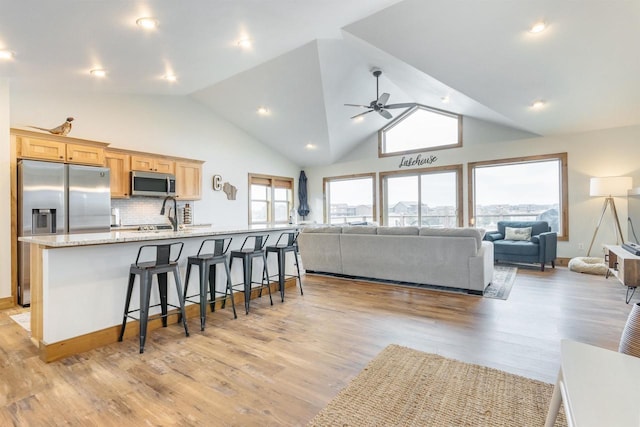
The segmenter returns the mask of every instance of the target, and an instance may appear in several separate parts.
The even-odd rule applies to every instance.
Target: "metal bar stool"
[[[275,245],[266,247],[267,258],[269,253],[277,253],[278,268],[279,270],[277,274],[282,303],[284,302],[285,288],[284,283],[286,277],[297,277],[300,287],[301,296],[303,294],[302,283],[301,281],[298,256],[297,251],[297,244],[296,244],[299,233],[297,232],[284,232],[279,237]],[[285,268],[286,252],[291,252],[294,254],[295,264],[297,271],[297,275],[286,275]],[[281,239],[286,235],[286,243],[281,244]],[[274,277],[277,275],[273,275],[268,278]]]
[[[130,266],[129,280],[122,324],[118,340],[122,342],[128,318],[139,320],[139,327],[140,353],[144,352],[149,316],[149,308],[161,306],[161,314],[152,316],[151,319],[162,318],[162,326],[167,327],[168,306],[179,309],[186,336],[189,336],[182,289],[177,261],[180,257],[183,246],[182,241],[170,244],[144,245],[139,248],[136,262]],[[167,275],[168,271],[173,273],[179,303],[179,307],[167,302]],[[140,309],[129,310],[136,275],[140,275]],[[149,305],[153,275],[157,275],[160,298],[160,304]],[[140,262],[141,256],[145,248],[155,248],[155,261]],[[177,256],[171,260],[171,252],[174,247],[179,248]],[[132,316],[134,312],[139,312],[139,317]]]
[[[260,284],[260,293],[266,285],[269,292],[270,303],[273,304],[269,282],[269,277],[266,257],[264,247],[268,239],[268,235],[255,235],[246,237],[240,249],[231,251],[230,256],[230,268],[232,267],[234,259],[237,258],[243,261],[243,283],[232,285],[232,287],[243,285],[245,304],[245,309],[247,315],[249,312],[249,303],[251,298],[252,284]],[[252,269],[253,259],[260,257],[263,261],[263,269],[261,282],[256,282],[252,281]],[[249,239],[253,239],[253,247],[244,248]],[[265,277],[267,284],[264,283]]]
[[[237,317],[231,282],[229,265],[227,259],[227,252],[233,238],[206,239],[202,242],[196,256],[188,256],[184,295],[184,300],[200,304],[200,310],[201,330],[205,330],[206,312],[206,306],[209,301],[212,311],[215,311],[216,294],[223,293],[216,290],[216,268],[217,264],[223,264],[225,269],[227,279],[224,301],[230,297],[232,303],[234,319]],[[199,268],[199,293],[188,296],[187,293],[191,270],[193,264]],[[203,253],[203,249],[207,243],[213,243],[213,253]],[[206,285],[207,281],[209,285],[209,292],[211,300],[207,301],[207,292]],[[194,297],[199,297],[198,301],[193,300]]]

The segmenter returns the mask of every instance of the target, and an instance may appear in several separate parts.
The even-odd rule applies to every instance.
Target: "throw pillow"
[[[528,241],[531,239],[531,235],[532,227],[520,228],[505,227],[505,240],[513,240]]]

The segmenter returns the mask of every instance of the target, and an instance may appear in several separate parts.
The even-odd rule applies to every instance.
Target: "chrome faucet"
[[[178,231],[178,224],[177,207],[177,203],[175,198],[171,196],[168,196],[164,199],[160,213],[162,215],[166,214],[165,213],[165,207],[167,200],[173,200],[173,207],[174,217],[171,217],[171,208],[169,208],[169,213],[168,218],[172,226],[174,231]]]

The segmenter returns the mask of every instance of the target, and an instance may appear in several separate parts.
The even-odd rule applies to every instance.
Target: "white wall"
[[[4,79],[0,78],[0,172],[0,200],[6,201],[0,204],[0,298],[11,297],[11,227],[10,202],[11,198],[10,187],[10,137],[9,133],[10,113],[9,103],[10,89],[8,79]]]
[[[629,127],[550,137],[532,137],[507,129],[469,118],[464,118],[464,144],[462,148],[429,152],[439,158],[432,167],[456,164],[464,164],[463,182],[464,188],[464,223],[468,224],[467,187],[467,162],[564,152],[568,152],[569,218],[569,242],[559,242],[558,251],[560,257],[585,256],[602,209],[603,198],[589,198],[589,178],[593,176],[610,176],[629,175],[633,177],[635,186],[640,186],[640,126]],[[345,157],[345,161],[324,167],[305,168],[309,184],[310,221],[323,222],[322,178],[327,177],[360,173],[398,170],[401,156],[378,159],[377,154],[377,135],[374,135]],[[602,244],[615,244],[615,237],[612,218],[608,212],[590,255],[600,255]],[[627,199],[623,197],[615,200],[624,235],[626,238]],[[376,187],[376,198],[380,190]],[[585,249],[579,249],[578,245],[583,245]]]
[[[233,125],[217,116],[201,104],[188,97],[178,96],[117,95],[14,92],[11,96],[11,127],[28,129],[29,125],[50,128],[62,123],[67,116],[74,116],[73,129],[68,136],[111,143],[113,147],[205,160],[203,167],[203,200],[194,202],[195,217],[198,223],[209,223],[220,226],[246,226],[248,222],[248,172],[297,178],[300,168],[279,154]],[[213,191],[211,183],[214,173],[238,188],[236,201],[228,200],[223,191]]]

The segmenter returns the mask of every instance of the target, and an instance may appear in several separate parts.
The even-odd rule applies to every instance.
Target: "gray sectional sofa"
[[[324,226],[304,228],[297,239],[303,264],[308,272],[328,273],[353,277],[377,279],[462,289],[475,294],[481,294],[490,283],[493,275],[493,243],[483,240],[484,230],[472,228],[387,227],[367,226]]]

